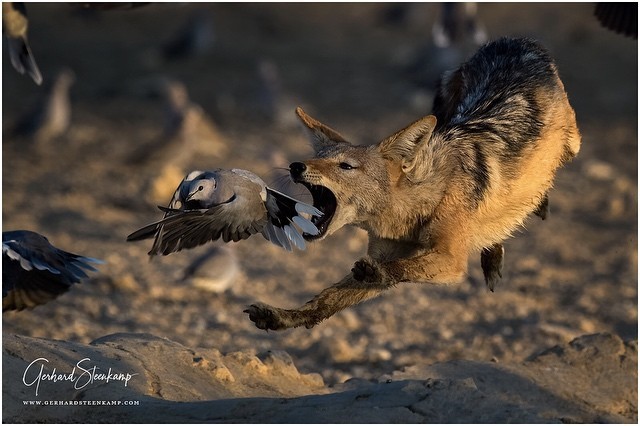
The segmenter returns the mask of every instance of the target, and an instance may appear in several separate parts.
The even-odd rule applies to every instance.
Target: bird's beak
[[[200,191],[196,190],[192,192],[188,194],[188,195],[185,200],[187,202],[191,200],[194,195],[198,192]]]

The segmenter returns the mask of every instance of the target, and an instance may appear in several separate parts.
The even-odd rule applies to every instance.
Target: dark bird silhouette
[[[2,2],[3,31],[8,41],[8,48],[11,62],[13,67],[21,74],[27,73],[38,86],[42,83],[43,79],[32,52],[28,40],[28,22],[26,10],[24,3]]]
[[[68,130],[71,120],[71,114],[72,110],[70,96],[70,89],[75,81],[75,74],[69,69],[64,69],[57,76],[45,95],[35,107],[18,120],[12,134],[28,137],[39,143],[44,143],[62,135]]]
[[[85,271],[97,271],[90,263],[103,264],[101,260],[82,256],[61,250],[50,244],[47,238],[35,232],[25,230],[3,231],[2,253],[3,251],[2,270],[3,311],[30,309],[48,302],[68,291],[73,284],[79,283],[88,277]]]
[[[439,47],[447,47],[464,42],[466,40],[472,40],[476,47],[483,44],[489,39],[477,16],[477,4],[473,2],[458,3],[445,2],[441,4],[441,11],[440,18],[434,25],[432,31],[434,39],[434,43]]]
[[[638,31],[638,2],[620,3],[606,2],[608,3],[597,3],[595,9],[594,14],[603,27],[625,36],[637,39]]]
[[[170,60],[174,60],[194,57],[208,53],[214,44],[215,39],[215,35],[212,17],[208,9],[199,9],[190,15],[185,24],[163,47],[163,53],[166,59]]]

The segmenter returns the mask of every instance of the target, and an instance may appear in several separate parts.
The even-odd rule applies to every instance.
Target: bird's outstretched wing
[[[185,176],[176,189],[167,207],[157,206],[160,210],[164,212],[164,218],[185,210],[184,202],[185,196],[184,192],[185,190],[185,182],[192,180],[197,176],[202,174],[204,172],[196,170],[191,172]],[[162,220],[160,220],[144,227],[131,234],[127,237],[127,241],[137,241],[156,237],[156,235],[160,228],[159,226]]]
[[[51,245],[45,237],[30,231],[9,231],[3,233],[3,269],[2,273],[3,281],[3,311],[10,310],[20,310],[34,307],[52,300],[68,290],[73,285],[88,277],[85,271],[97,271],[90,263],[100,264],[105,262],[100,260],[71,253],[61,250]]]
[[[242,240],[262,231],[267,221],[266,209],[263,204],[235,195],[226,202],[208,209],[182,210],[167,208],[161,208],[165,213],[165,217],[161,220],[148,225],[126,237],[128,242],[146,238],[151,234],[155,234],[155,239],[149,255],[167,255],[174,252],[195,247],[220,238],[225,242]]]

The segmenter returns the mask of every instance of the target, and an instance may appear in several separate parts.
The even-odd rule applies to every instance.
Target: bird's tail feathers
[[[278,246],[283,248],[288,251],[292,251],[292,247],[290,241],[285,233],[282,228],[276,226],[269,222],[264,227],[262,231],[262,235],[269,241]]]

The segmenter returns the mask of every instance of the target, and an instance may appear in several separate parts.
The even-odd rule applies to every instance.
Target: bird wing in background
[[[27,37],[28,23],[24,3],[2,2],[3,29],[8,41],[8,48],[11,62],[14,68],[21,74],[27,73],[33,80],[36,84],[40,85],[43,79],[30,48]]]
[[[50,244],[46,237],[31,231],[8,231],[3,233],[3,269],[2,273],[3,303],[3,311],[10,310],[20,310],[37,306],[54,299],[68,290],[73,285],[88,277],[85,271],[97,271],[90,263],[103,264],[101,260],[82,256],[61,250]]]

